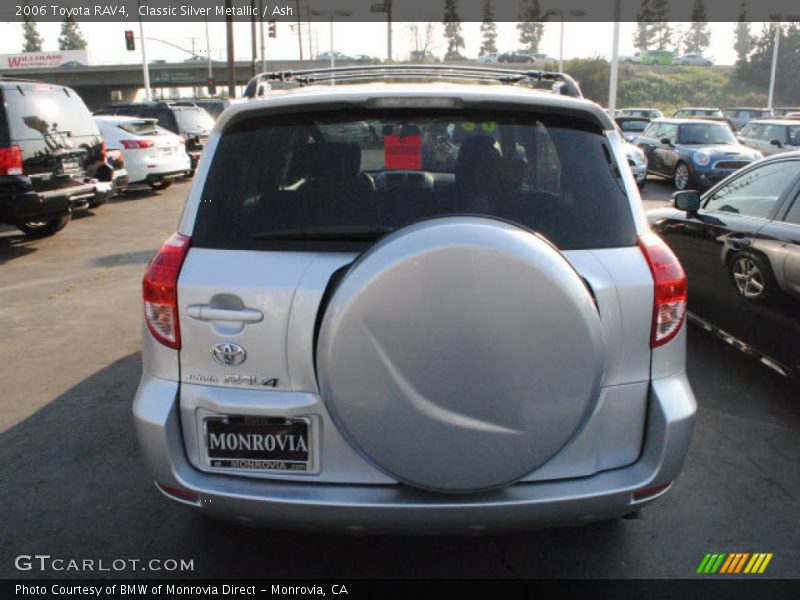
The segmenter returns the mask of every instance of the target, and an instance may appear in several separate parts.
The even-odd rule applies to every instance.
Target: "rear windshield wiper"
[[[252,235],[252,239],[269,241],[276,240],[321,241],[374,241],[394,230],[390,227],[372,226],[325,226],[318,227],[287,229],[259,232]]]

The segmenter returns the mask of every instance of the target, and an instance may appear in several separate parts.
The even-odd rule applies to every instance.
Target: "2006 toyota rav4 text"
[[[649,229],[615,124],[599,106],[584,100],[508,84],[484,85],[416,81],[303,87],[235,104],[220,117],[210,138],[177,230],[148,265],[144,280],[144,370],[133,408],[141,449],[157,485],[165,495],[210,516],[275,526],[352,531],[493,531],[602,520],[635,512],[667,490],[682,468],[697,408],[685,372],[686,277],[672,253]]]

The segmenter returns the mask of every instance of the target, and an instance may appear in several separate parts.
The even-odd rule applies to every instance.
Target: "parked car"
[[[672,117],[677,118],[697,117],[702,118],[723,118],[725,117],[720,109],[707,107],[689,107],[687,108],[683,108],[676,110]]]
[[[155,119],[119,116],[100,116],[95,118],[108,146],[120,150],[125,158],[129,179],[129,186],[137,186],[146,185],[155,190],[163,190],[170,186],[176,178],[185,176],[191,165],[191,161],[185,150],[185,142],[183,138],[157,125]]]
[[[707,189],[737,170],[762,157],[760,153],[740,144],[726,124],[710,120],[674,119],[654,119],[635,141],[648,158],[648,173],[673,180],[674,188],[681,190],[693,188]]]
[[[494,52],[495,53],[489,53],[482,55],[477,58],[477,62],[482,63],[498,63],[498,53]]]
[[[600,520],[631,513],[665,493],[680,471],[691,437],[696,405],[685,371],[684,278],[679,262],[639,216],[642,206],[613,122],[600,106],[581,99],[508,85],[417,83],[312,86],[234,104],[219,118],[178,228],[147,267],[143,287],[144,340],[143,375],[132,407],[142,452],[161,493],[201,514],[255,524],[342,531],[486,532]],[[384,135],[382,152],[371,143],[327,141],[318,128],[361,123],[402,123],[406,135]],[[422,169],[425,139],[439,144],[433,132],[461,131],[447,142],[458,147],[454,165],[434,171]]]
[[[700,54],[692,53],[675,56],[671,61],[673,65],[686,66],[712,66],[713,62]]]
[[[335,61],[339,61],[352,62],[356,60],[353,56],[347,55],[342,53],[338,51],[334,51],[333,56]],[[317,55],[316,60],[321,61],[331,61],[331,51],[327,51]]]
[[[734,130],[740,130],[752,120],[756,119],[769,118],[771,111],[767,108],[727,108],[722,111],[724,117],[729,119]]]
[[[212,98],[194,98],[177,100],[172,102],[173,105],[178,106],[195,106],[206,110],[215,121],[225,109],[231,104],[231,100],[228,98],[222,98],[214,97]]]
[[[112,196],[117,196],[122,194],[126,191],[129,181],[129,176],[125,164],[124,156],[120,150],[113,148],[107,148],[106,155],[106,161],[112,170]]]
[[[498,55],[497,58],[497,62],[504,63],[532,64],[536,62],[535,56],[519,52],[506,52]]]
[[[640,117],[618,116],[615,120],[624,138],[627,142],[631,142],[637,137],[642,134],[651,120],[650,118]]]
[[[73,210],[96,207],[105,202],[111,195],[112,170],[105,161],[105,151],[101,135],[82,99],[71,88],[31,81],[2,78],[0,82],[0,221],[17,227],[28,235],[39,236],[52,235],[68,225]]]
[[[664,114],[660,110],[652,108],[624,108],[617,111],[617,116],[624,117],[641,117],[649,119],[663,118]]]
[[[645,187],[648,171],[648,165],[646,156],[643,151],[634,144],[625,141],[624,150],[626,155],[627,161],[639,189],[641,190]]]
[[[763,364],[784,375],[796,377],[800,374],[800,226],[800,152],[791,152],[767,158],[743,169],[717,185],[702,196],[690,191],[675,194],[674,207],[649,211],[648,218],[652,227],[670,246],[685,267],[689,286],[689,316],[739,350],[757,358]]]
[[[800,107],[775,107],[773,110],[773,115],[777,117],[782,116],[788,116],[792,113],[800,113]]]
[[[158,125],[184,138],[186,146],[186,151],[191,160],[190,175],[194,171],[207,139],[214,124],[214,120],[205,109],[195,106],[186,106],[171,102],[161,102],[139,103],[108,105],[96,111],[94,115],[112,115],[131,116],[156,119]]]
[[[795,121],[780,119],[750,121],[738,135],[738,139],[743,145],[753,148],[766,156],[800,149],[800,119]]]

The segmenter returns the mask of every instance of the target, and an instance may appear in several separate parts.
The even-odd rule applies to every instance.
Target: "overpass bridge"
[[[0,70],[0,77],[29,79],[72,87],[82,98],[92,111],[111,102],[111,91],[121,91],[123,103],[133,101],[137,91],[144,87],[141,64],[119,64],[115,65],[90,65],[86,66]],[[208,80],[208,64],[205,60],[174,63],[151,63],[149,67],[151,88],[206,87]],[[286,61],[266,61],[267,70],[289,70],[325,66],[327,61],[309,61],[290,60]],[[212,72],[218,91],[228,86],[227,63],[223,61],[212,61]],[[237,85],[245,85],[252,76],[251,61],[236,61],[235,80]]]

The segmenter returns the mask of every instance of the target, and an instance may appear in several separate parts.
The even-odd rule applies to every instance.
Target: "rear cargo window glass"
[[[11,140],[40,140],[44,137],[47,142],[60,145],[62,139],[68,137],[99,136],[99,131],[90,113],[81,99],[74,91],[66,91],[62,88],[45,85],[38,86],[34,85],[20,89],[16,87],[7,87],[4,91],[4,96]]]
[[[124,131],[137,135],[154,135],[158,133],[158,130],[156,125],[156,121],[126,121],[118,124],[118,127]]]
[[[208,133],[214,125],[214,120],[206,110],[201,108],[191,108],[175,107],[174,112],[180,131],[192,133]]]
[[[621,177],[605,135],[591,124],[571,118],[520,113],[481,113],[385,112],[311,114],[300,117],[256,118],[236,123],[220,137],[203,191],[193,234],[193,246],[233,249],[336,249],[355,240],[368,244],[371,233],[377,236],[426,218],[451,215],[475,214],[513,221],[542,234],[562,250],[635,245],[635,227]]]

